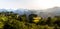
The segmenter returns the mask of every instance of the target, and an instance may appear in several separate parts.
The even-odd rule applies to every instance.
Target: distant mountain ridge
[[[8,12],[13,11],[11,12],[17,13],[21,15],[25,14],[28,15],[33,13],[39,15],[37,16],[46,17],[50,17],[48,16],[52,17],[55,16],[60,16],[60,7],[53,7],[55,8],[51,8],[44,10],[34,10],[22,9],[16,9],[18,10],[10,9],[6,10],[8,9],[0,9],[0,13],[1,12],[5,11],[4,12],[8,11]],[[10,10],[11,11],[9,11],[9,10]]]

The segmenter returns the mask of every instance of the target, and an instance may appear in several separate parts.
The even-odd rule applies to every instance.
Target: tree
[[[46,22],[50,27],[52,24],[51,17],[48,17]]]
[[[22,14],[20,19],[22,19],[22,21],[27,21],[27,18],[25,13],[23,16]]]
[[[37,17],[37,15],[35,14],[30,14],[29,17],[29,22],[32,23],[33,21],[33,17]]]

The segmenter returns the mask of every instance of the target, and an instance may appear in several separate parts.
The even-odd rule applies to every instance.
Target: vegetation
[[[29,18],[28,20],[25,14],[24,15],[20,15],[12,12],[1,12],[0,15],[0,29],[60,29],[60,17],[58,16],[56,16],[52,18],[53,17],[48,17],[47,19],[43,19],[43,18],[38,16],[35,14],[31,14],[27,17]]]

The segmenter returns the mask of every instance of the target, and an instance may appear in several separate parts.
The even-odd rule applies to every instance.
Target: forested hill
[[[29,11],[31,12],[24,10],[24,14],[22,15],[21,16],[18,12],[17,14],[18,11],[16,11],[16,13],[13,11],[4,11],[3,9],[1,13],[0,11],[0,29],[60,29],[60,16],[54,16],[53,18],[49,16],[50,17],[44,18],[40,16],[43,12],[45,14],[45,11],[40,10],[40,11]],[[39,12],[42,11],[41,14],[38,15],[38,12]],[[26,15],[28,14],[28,18]],[[21,12],[21,11],[20,10],[20,12]],[[27,13],[26,14],[26,12],[27,12]],[[28,13],[28,12],[29,12],[30,13]],[[46,15],[46,16],[47,16],[48,15]],[[45,16],[45,15],[44,15],[44,16]]]

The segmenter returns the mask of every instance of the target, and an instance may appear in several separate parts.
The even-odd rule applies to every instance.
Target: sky
[[[0,0],[0,8],[11,9],[16,9],[20,8],[25,9],[44,9],[51,8],[56,6],[60,7],[60,0]]]

